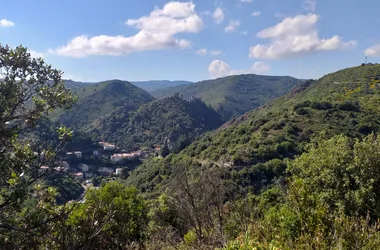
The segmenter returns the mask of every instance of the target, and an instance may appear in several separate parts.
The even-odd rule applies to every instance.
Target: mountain
[[[115,142],[125,149],[136,149],[142,147],[159,147],[167,143],[172,150],[178,151],[191,142],[196,137],[208,131],[218,128],[222,123],[222,119],[218,113],[198,99],[189,100],[187,101],[182,99],[177,95],[145,104],[135,111],[131,113],[127,107],[120,107],[109,114],[96,120],[92,125],[93,127],[89,132],[103,140]]]
[[[285,176],[286,166],[286,158],[292,158],[304,152],[306,144],[316,137],[320,136],[328,138],[338,134],[342,134],[357,138],[380,130],[380,64],[371,64],[347,69],[327,75],[316,81],[311,80],[299,85],[286,95],[230,121],[214,132],[206,134],[186,148],[179,154],[173,154],[164,159],[152,159],[146,162],[133,172],[128,182],[143,189],[151,189],[154,185],[149,181],[156,177],[159,169],[164,170],[167,175],[173,167],[179,165],[187,166],[191,169],[197,169],[202,166],[216,166],[231,169],[231,178],[241,186],[250,186],[255,193],[275,180],[279,181]]]
[[[83,88],[89,85],[90,84],[94,84],[91,82],[81,82],[70,80],[62,80],[64,81],[64,85],[69,89],[74,90],[78,89]]]
[[[242,75],[230,76],[213,80],[208,80],[190,84],[173,87],[152,92],[152,95],[159,99],[171,96],[175,93],[179,93],[186,98],[188,98],[192,96],[200,98],[206,103],[210,105],[222,115],[225,120],[228,120],[233,117],[244,114],[246,112],[256,108],[271,100],[283,95],[292,89],[297,84],[303,82],[290,76],[264,76],[249,74],[246,75]]]
[[[147,92],[151,92],[171,87],[175,87],[175,86],[191,84],[193,82],[187,81],[178,81],[158,80],[153,80],[151,81],[140,81],[130,82],[133,84],[147,91]]]
[[[60,113],[58,118],[64,125],[78,129],[83,129],[93,121],[101,116],[105,115],[122,106],[131,111],[136,109],[141,105],[154,100],[154,98],[150,94],[143,90],[128,82],[119,80],[111,80],[98,83],[90,84],[83,86],[83,88],[76,88],[71,91],[78,97],[78,102],[69,110],[63,113]]]

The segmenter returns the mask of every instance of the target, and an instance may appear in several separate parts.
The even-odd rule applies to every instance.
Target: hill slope
[[[73,89],[74,94],[78,96],[78,102],[73,106],[71,110],[65,112],[59,115],[59,120],[67,126],[82,129],[96,119],[103,115],[107,114],[115,109],[124,105],[129,110],[135,110],[141,105],[154,100],[154,97],[145,91],[131,84],[131,83],[119,80],[111,80],[109,81],[86,85],[82,88]]]
[[[173,96],[165,99],[152,102],[141,106],[138,110],[131,112],[125,107],[121,107],[117,109],[110,114],[103,117],[94,122],[90,133],[94,134],[101,139],[114,142],[126,149],[135,149],[144,146],[150,147],[157,146],[161,146],[166,142],[170,145],[168,146],[174,150],[181,149],[196,137],[206,132],[217,128],[223,123],[218,113],[211,108],[207,106],[200,100],[186,101],[177,96]]]
[[[216,132],[207,134],[193,143],[179,154],[170,156],[163,160],[152,159],[141,166],[130,177],[129,182],[143,188],[152,188],[150,180],[155,177],[157,169],[165,169],[166,173],[170,173],[170,169],[176,165],[181,165],[180,160],[185,165],[193,168],[201,165],[226,167],[233,170],[232,178],[241,185],[254,187],[256,191],[268,184],[275,178],[285,175],[286,163],[282,159],[291,158],[304,152],[306,143],[313,137],[325,130],[325,137],[330,137],[337,134],[343,134],[353,137],[361,137],[366,134],[380,130],[380,65],[367,65],[342,70],[325,76],[317,81],[308,81],[294,89],[287,95],[229,122]]]
[[[211,105],[216,110],[227,120],[235,116],[240,115],[255,108],[288,92],[297,84],[301,82],[300,80],[287,76],[283,77],[277,76],[264,76],[250,74],[246,75],[242,75],[230,76],[213,80],[209,80],[165,89],[152,92],[152,95],[159,99],[173,95],[175,93],[180,93],[186,98],[193,96],[200,98],[206,103]]]
[[[181,85],[191,84],[193,82],[187,81],[178,81],[158,80],[153,80],[151,81],[142,81],[130,82],[133,84],[147,91],[147,92],[151,92],[166,88],[173,87]]]

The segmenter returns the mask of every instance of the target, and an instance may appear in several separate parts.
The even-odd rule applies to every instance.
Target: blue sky
[[[380,34],[377,30],[380,25],[380,0],[374,0],[238,0],[204,0],[182,1],[144,0],[74,0],[57,1],[45,0],[3,0],[0,12],[0,42],[14,47],[21,44],[29,48],[33,56],[41,56],[49,63],[65,72],[64,77],[80,81],[99,81],[108,79],[141,80],[163,79],[195,81],[235,74],[248,73],[271,75],[289,75],[301,78],[318,78],[328,73],[347,67],[358,65],[363,62],[366,54],[371,62],[380,62]]]

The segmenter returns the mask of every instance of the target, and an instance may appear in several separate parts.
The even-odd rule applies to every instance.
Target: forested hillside
[[[175,93],[179,93],[186,98],[188,98],[192,96],[200,98],[207,104],[211,105],[212,107],[222,115],[225,120],[229,120],[231,118],[242,114],[258,107],[271,100],[283,95],[292,89],[296,85],[303,81],[290,77],[250,75],[237,75],[235,76],[230,76],[213,80],[208,80],[190,84],[155,91],[151,94],[159,99],[173,95]]]
[[[293,158],[305,151],[305,146],[311,138],[323,131],[327,137],[340,134],[358,138],[379,130],[380,126],[380,65],[367,65],[343,70],[325,76],[317,81],[308,81],[298,86],[285,96],[231,121],[215,132],[207,134],[193,143],[178,155],[172,155],[166,159],[160,160],[152,159],[140,167],[130,178],[130,182],[140,186],[150,185],[149,180],[155,178],[155,169],[169,169],[178,163],[182,159],[186,159],[184,165],[194,164],[199,165],[205,164],[231,168],[234,173],[233,177],[240,185],[253,187],[256,192],[272,182],[273,178],[285,175],[285,158]]]
[[[59,117],[58,120],[68,127],[84,130],[83,129],[93,121],[103,115],[107,114],[117,108],[123,106],[130,110],[135,110],[141,105],[154,100],[154,98],[147,92],[131,84],[131,83],[119,80],[112,80],[108,81],[87,85],[82,88],[73,89],[73,94],[78,97],[78,101],[70,110],[63,113],[59,113]]]
[[[121,107],[115,110],[110,114],[100,118],[93,123],[89,132],[102,140],[115,142],[122,147],[126,149],[137,149],[141,147],[160,147],[166,144],[175,152],[178,152],[191,142],[196,137],[206,132],[217,128],[222,124],[222,120],[219,114],[205,104],[200,100],[196,99],[188,101],[182,99],[177,95],[145,104],[132,113],[128,107]]]

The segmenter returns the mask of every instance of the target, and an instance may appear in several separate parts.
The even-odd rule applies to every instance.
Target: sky
[[[182,80],[197,81],[233,75],[250,73],[264,75],[287,75],[304,79],[317,78],[343,68],[355,66],[364,62],[367,55],[369,62],[380,63],[380,0],[204,0],[182,1],[154,0],[70,0],[61,1],[41,0],[28,1],[22,0],[1,0],[0,17],[0,44],[15,47],[21,44],[29,49],[32,57],[42,57],[48,63],[64,72],[64,78],[78,81],[91,82],[113,79],[121,79],[131,81],[154,80]]]

